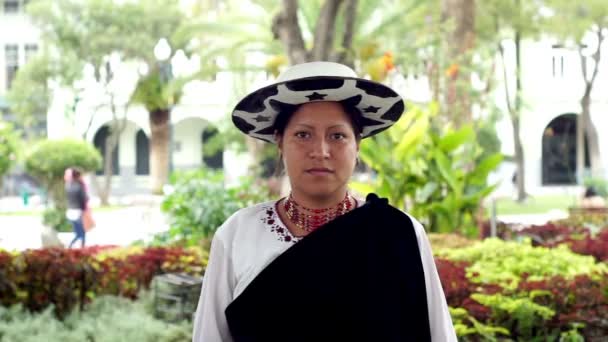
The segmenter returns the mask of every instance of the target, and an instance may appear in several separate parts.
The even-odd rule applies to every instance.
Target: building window
[[[576,163],[577,155],[576,126],[577,126],[577,114],[563,114],[553,119],[545,128],[542,134],[542,185],[576,185],[577,177]],[[587,137],[585,135],[584,146],[584,165],[586,169],[590,166],[590,162]]]
[[[25,62],[26,64],[33,56],[37,54],[38,50],[38,45],[36,44],[26,44],[24,48],[25,54],[24,52]]]
[[[6,74],[6,89],[10,89],[12,83],[16,75],[18,69],[19,63],[19,56],[18,45],[14,44],[10,44],[5,46],[5,52]]]
[[[20,9],[20,1],[18,0],[4,0],[4,4],[3,9],[5,14],[11,14],[18,13]]]
[[[203,164],[209,168],[214,169],[222,169],[224,164],[223,157],[223,149],[219,149],[210,155],[203,152]],[[203,130],[202,135],[202,141],[203,147],[215,136],[220,132],[216,128],[212,126],[208,126]]]
[[[552,74],[554,78],[562,78],[564,75],[564,56],[565,50],[563,44],[556,44],[552,45],[552,50]]]
[[[564,56],[555,56],[555,54],[552,58],[552,74],[554,78],[561,77],[565,76],[564,75]]]
[[[146,135],[143,130],[140,129],[136,135],[136,175],[150,175],[149,148],[149,139]]]

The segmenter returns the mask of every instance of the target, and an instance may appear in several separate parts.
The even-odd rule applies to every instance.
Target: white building
[[[8,114],[8,106],[5,99],[5,95],[6,91],[10,86],[19,67],[25,64],[29,59],[33,55],[39,50],[40,33],[34,26],[24,12],[24,7],[28,0],[1,0],[0,4],[0,93],[0,113]]]
[[[524,146],[527,190],[533,194],[558,190],[575,184],[575,117],[581,110],[579,101],[583,90],[580,63],[576,52],[553,47],[551,39],[535,42],[524,42],[522,52],[524,104],[520,133]],[[173,109],[171,118],[173,147],[172,152],[173,169],[189,169],[204,165],[202,147],[207,136],[217,123],[228,114],[233,86],[231,74],[219,74],[214,82],[194,82],[188,85],[181,103]],[[112,119],[111,112],[97,108],[95,100],[103,96],[103,91],[90,83],[82,99],[74,106],[74,95],[58,89],[54,95],[54,100],[47,116],[47,131],[49,139],[79,135],[101,148],[107,132],[107,125]],[[148,156],[150,132],[147,113],[143,107],[134,106],[128,109],[126,130],[122,133],[115,158],[114,193],[148,191],[149,160]],[[1,0],[3,12],[0,18],[0,110],[9,113],[4,95],[18,67],[26,62],[29,56],[38,49],[39,33],[24,14],[22,8],[26,0]],[[605,173],[608,167],[608,136],[601,134],[608,126],[608,58],[604,57],[592,96],[591,112],[593,121],[600,134],[600,145]],[[230,180],[247,173],[248,159],[225,150],[220,158],[205,161],[219,167],[221,160]],[[116,94],[130,94],[138,72],[136,67],[124,65]],[[498,125],[497,129],[505,154],[514,154],[511,126],[506,116]],[[404,97],[419,100],[426,97],[419,84],[404,82]],[[504,179],[505,187],[510,188],[514,167],[506,162],[496,177]],[[496,103],[506,109],[503,87],[499,84],[495,95]],[[188,67],[186,61],[173,60],[174,70]],[[507,46],[507,60],[513,61],[513,46]],[[604,45],[603,56],[608,56],[608,44]],[[250,88],[263,84],[264,80],[259,79]],[[511,62],[509,76],[514,75]]]
[[[533,194],[569,191],[576,194],[577,188],[572,186],[576,184],[576,117],[582,111],[580,101],[585,89],[578,52],[555,45],[555,41],[549,39],[533,42],[527,41],[522,44],[522,73],[523,105],[520,136],[523,142],[527,191]],[[592,91],[590,111],[592,120],[599,134],[599,142],[604,178],[608,179],[608,136],[602,133],[608,126],[608,48],[608,44],[604,44],[602,51],[603,59]],[[496,126],[505,154],[513,155],[513,140],[512,127],[509,120],[507,116]],[[510,82],[514,82],[514,45],[509,45],[507,56]],[[500,84],[496,94],[496,103],[507,113],[504,90]],[[511,166],[510,173],[505,174],[510,184],[515,166]],[[597,43],[589,39],[588,50],[595,49]],[[586,62],[590,69],[594,65],[590,57]]]

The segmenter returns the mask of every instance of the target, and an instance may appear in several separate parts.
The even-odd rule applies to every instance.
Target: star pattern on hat
[[[259,123],[262,122],[269,122],[271,117],[260,115],[257,116],[252,119]]]
[[[366,108],[365,108],[362,110],[366,113],[377,113],[380,108],[381,110],[381,107],[378,107],[372,106],[371,105]]]
[[[308,101],[322,100],[328,95],[326,94],[322,94],[315,92],[314,92],[310,95],[305,96],[310,100]]]

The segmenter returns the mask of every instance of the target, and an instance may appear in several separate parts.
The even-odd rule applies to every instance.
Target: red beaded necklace
[[[289,196],[284,202],[284,209],[289,220],[301,229],[308,232],[312,232],[321,226],[329,222],[339,216],[349,211],[353,206],[348,193],[347,193],[344,199],[334,207],[315,209],[305,207],[297,203],[291,194]]]

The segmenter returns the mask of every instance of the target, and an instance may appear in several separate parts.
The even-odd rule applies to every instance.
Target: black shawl
[[[365,205],[340,217],[311,233],[270,263],[226,309],[226,316],[232,336],[236,342],[311,341],[430,341],[430,333],[424,276],[420,253],[414,228],[411,219],[399,210],[389,205],[387,201],[370,194]]]

